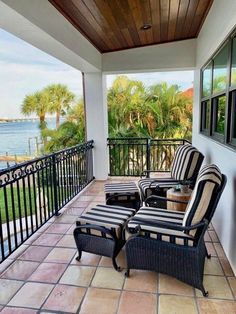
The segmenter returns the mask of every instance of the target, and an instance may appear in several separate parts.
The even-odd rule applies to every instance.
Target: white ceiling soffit
[[[191,70],[195,68],[195,63],[196,43],[196,39],[189,39],[191,40],[186,40],[169,43],[162,44],[143,47],[108,53],[102,54],[102,68],[105,73],[119,72],[140,71],[148,71],[152,70],[159,71],[187,70]]]

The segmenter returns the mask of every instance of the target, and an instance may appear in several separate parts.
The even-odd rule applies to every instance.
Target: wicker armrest
[[[113,240],[117,240],[117,238],[115,234],[110,230],[105,227],[91,224],[84,224],[82,225],[78,225],[74,230],[74,236],[76,236],[78,234],[82,233],[81,230],[82,229],[91,229],[102,232],[103,233],[107,234],[112,237]]]
[[[144,200],[144,202],[147,207],[148,201],[149,201],[153,203],[159,204],[158,203],[158,201],[167,201],[177,203],[188,204],[188,201],[183,201],[171,199],[164,197],[153,195],[152,195],[148,197]]]
[[[169,222],[161,221],[154,220],[142,218],[137,218],[131,217],[126,223],[127,230],[129,229],[128,224],[130,220],[135,219],[135,222],[142,224],[148,225],[150,226],[163,228],[176,230],[179,231],[189,231],[200,228],[207,227],[208,223],[207,219],[202,222],[194,225],[188,226],[177,225],[177,224]],[[140,225],[139,226],[141,229]]]
[[[126,223],[124,228],[123,230],[122,237],[125,241],[126,240],[126,236],[125,231],[126,233],[130,234],[129,238],[135,238],[136,236],[140,236],[143,230],[145,234],[154,232],[151,230],[149,231],[145,229],[142,229],[141,224],[148,226],[155,227],[168,230],[178,231],[181,233],[178,235],[172,235],[175,239],[179,239],[177,238],[183,239],[183,234],[188,234],[188,240],[197,241],[203,238],[208,225],[208,221],[206,220],[200,223],[187,227],[173,223],[161,221],[156,221],[148,219],[140,218],[135,218],[135,224],[137,224],[135,228],[129,228],[128,224],[132,219],[131,217]],[[189,231],[194,229],[201,230],[200,232],[200,236],[195,237],[189,234]],[[163,232],[163,235],[165,235],[165,232]]]

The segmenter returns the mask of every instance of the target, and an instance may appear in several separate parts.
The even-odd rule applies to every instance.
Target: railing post
[[[56,163],[56,159],[55,154],[53,154],[52,159],[52,167],[53,173],[52,178],[53,180],[52,185],[53,183],[54,203],[55,211],[55,215],[58,216],[60,215],[59,210],[58,202],[57,187],[57,174]]]
[[[150,153],[150,147],[151,141],[149,137],[146,142],[146,157],[147,163],[146,161],[147,169],[147,178],[151,177],[150,176],[150,174],[148,170],[150,170],[150,156],[151,158]]]

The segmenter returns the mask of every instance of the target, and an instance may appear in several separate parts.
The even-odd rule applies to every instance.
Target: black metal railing
[[[107,142],[109,150],[109,176],[139,176],[143,171],[148,170],[165,171],[169,171],[174,157],[175,152],[179,145],[190,143],[188,140],[182,139],[164,139],[134,138],[108,138]]]
[[[0,171],[0,263],[8,256],[54,215],[58,215],[61,208],[66,204],[94,179],[93,174],[93,141],[88,142],[39,158],[23,163],[17,165]]]

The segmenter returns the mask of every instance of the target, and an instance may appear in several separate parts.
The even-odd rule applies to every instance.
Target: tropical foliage
[[[85,130],[84,107],[82,99],[69,109],[66,117],[66,121],[61,124],[58,128],[54,130],[44,129],[42,132],[42,136],[44,140],[44,152],[51,152],[59,150],[68,147],[73,146],[77,144],[85,141]]]
[[[46,114],[56,114],[56,126],[58,129],[60,122],[60,116],[66,114],[67,110],[69,110],[71,106],[75,99],[75,95],[70,91],[66,85],[58,84],[53,84],[48,86],[43,89],[32,94],[26,96],[23,101],[21,108],[22,114],[29,115],[36,114],[40,121],[40,128],[42,129],[46,128],[46,122],[45,120]]]
[[[142,82],[135,80],[131,80],[126,76],[118,76],[111,87],[108,91],[107,99],[108,103],[108,115],[109,137],[146,137],[162,139],[167,138],[191,138],[192,118],[192,98],[188,95],[180,91],[177,85],[169,85],[166,83],[156,84],[147,88]],[[34,113],[39,117],[42,128],[42,136],[44,140],[44,152],[50,152],[74,145],[85,140],[85,129],[84,106],[82,100],[76,102],[74,93],[73,95],[66,86],[59,84],[53,84],[34,94],[25,97],[22,107],[22,112],[27,115]],[[47,113],[56,113],[56,119],[57,129],[51,131],[45,127],[45,117]],[[60,116],[65,115],[65,121],[60,125]]]
[[[43,91],[47,96],[48,94],[49,102],[49,109],[50,113],[56,113],[56,128],[58,128],[60,124],[60,116],[62,115],[64,116],[69,109],[70,109],[71,105],[75,99],[75,95],[70,91],[66,85],[58,84],[52,84],[45,88]]]
[[[133,81],[124,76],[119,76],[114,82],[108,93],[108,105],[109,137],[127,136],[134,137],[169,138],[191,138],[192,118],[192,99],[179,90],[177,85],[168,86],[167,83],[156,84],[147,88],[140,81]]]
[[[46,126],[45,118],[47,113],[49,112],[49,98],[47,94],[42,91],[38,91],[33,94],[27,95],[24,99],[21,109],[21,110],[24,115],[28,115],[35,114],[38,116],[40,122],[39,125],[41,129],[45,128]]]

